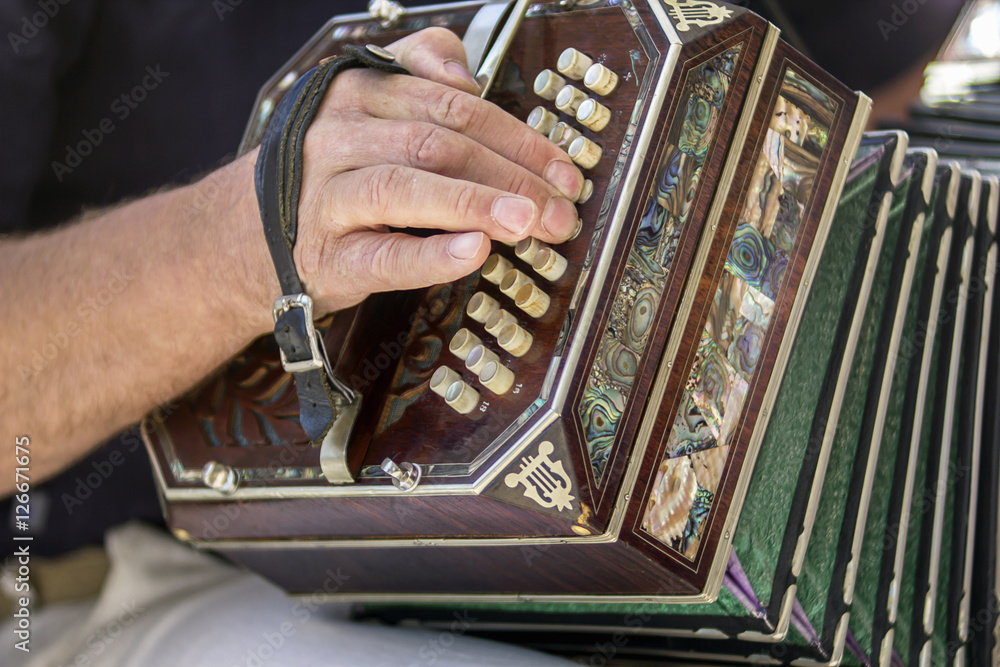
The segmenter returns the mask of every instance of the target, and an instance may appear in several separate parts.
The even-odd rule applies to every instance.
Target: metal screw
[[[408,492],[413,490],[419,484],[422,472],[419,465],[407,462],[397,465],[391,458],[385,458],[381,465],[381,469],[392,478],[393,485],[402,492]]]
[[[237,490],[240,484],[240,478],[238,472],[229,466],[215,461],[211,461],[204,466],[201,473],[201,477],[204,484],[210,488],[224,495],[231,495]]]

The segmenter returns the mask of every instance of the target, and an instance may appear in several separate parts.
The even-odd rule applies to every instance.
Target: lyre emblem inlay
[[[572,482],[561,461],[553,461],[549,456],[555,451],[552,442],[545,441],[538,446],[538,455],[522,459],[520,472],[508,474],[505,478],[505,484],[512,489],[521,484],[525,487],[524,495],[544,508],[562,510],[572,508],[571,502],[576,498],[571,493]]]
[[[664,0],[671,17],[677,21],[676,29],[682,32],[690,30],[692,26],[705,27],[721,23],[732,16],[732,10],[721,6],[708,0],[688,0],[684,2],[680,0]]]

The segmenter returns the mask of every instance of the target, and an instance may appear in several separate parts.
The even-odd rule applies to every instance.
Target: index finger
[[[375,76],[361,93],[358,101],[370,115],[387,120],[412,120],[435,124],[465,135],[496,153],[538,175],[573,202],[579,198],[583,185],[583,175],[567,154],[550,140],[490,102],[456,89],[414,77]]]

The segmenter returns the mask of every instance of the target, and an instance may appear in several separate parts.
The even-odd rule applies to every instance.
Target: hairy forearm
[[[81,457],[106,438],[138,420],[151,409],[183,393],[267,329],[267,308],[261,304],[259,261],[247,262],[247,248],[264,242],[251,236],[260,225],[251,224],[255,206],[246,200],[250,187],[235,187],[233,181],[252,179],[251,161],[244,159],[213,174],[206,181],[152,196],[76,222],[52,232],[24,238],[0,240],[0,319],[0,433],[6,454],[0,461],[0,496],[12,490],[15,436],[31,437],[31,481],[47,478]]]
[[[197,184],[144,199],[51,233],[30,238],[0,240],[0,318],[0,441],[10,456],[0,456],[0,494],[12,489],[15,437],[31,437],[33,483],[69,465],[96,444],[192,386],[271,326],[270,305],[280,292],[256,206],[252,153]],[[583,190],[583,176],[564,151],[517,119],[479,97],[479,89],[464,64],[464,50],[456,35],[438,27],[413,34],[390,46],[411,77],[354,68],[337,76],[306,137],[294,256],[297,272],[318,316],[356,304],[374,292],[415,289],[452,282],[477,270],[488,257],[491,238],[511,243],[532,235],[547,243],[561,243],[580,231],[581,222],[574,204]],[[445,233],[427,236],[399,233],[392,228],[437,229]]]

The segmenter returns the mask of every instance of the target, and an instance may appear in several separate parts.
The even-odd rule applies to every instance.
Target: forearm
[[[96,444],[192,386],[272,326],[270,304],[281,294],[264,236],[253,186],[253,153],[210,176],[208,182],[157,195],[48,234],[20,240],[0,240],[0,318],[0,441],[10,456],[0,456],[0,495],[12,489],[15,436],[28,435],[32,443],[32,482],[68,466]],[[337,76],[306,138],[294,255],[297,272],[318,316],[356,304],[374,292],[416,289],[454,281],[480,268],[490,251],[490,238],[513,243],[530,235],[548,243],[561,243],[578,232],[581,224],[574,204],[583,188],[583,175],[554,143],[478,96],[478,86],[465,68],[462,43],[445,29],[428,29],[390,45],[413,77],[353,69]],[[393,228],[434,228],[446,233],[427,236],[392,232]]]
[[[69,465],[107,437],[138,420],[151,409],[183,393],[268,328],[267,309],[261,302],[259,262],[247,262],[247,249],[263,243],[263,239],[244,238],[261,226],[248,224],[247,216],[254,214],[254,203],[245,200],[252,187],[235,187],[227,181],[252,179],[252,161],[242,160],[211,176],[222,187],[212,187],[211,181],[160,193],[42,235],[0,241],[0,318],[0,425],[4,452],[12,452],[16,435],[31,436],[31,476],[34,483]],[[13,489],[13,454],[0,459],[0,496]]]

